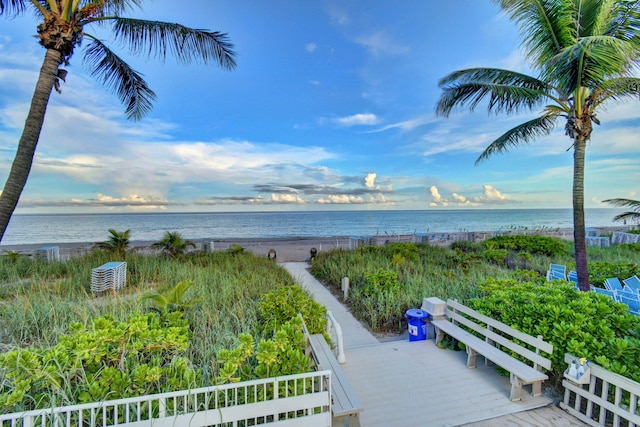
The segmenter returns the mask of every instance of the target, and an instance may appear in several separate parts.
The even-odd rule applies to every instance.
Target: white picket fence
[[[590,362],[589,367],[590,378],[586,384],[578,384],[566,379],[562,381],[565,389],[564,401],[560,403],[561,407],[582,421],[593,426],[640,426],[640,417],[638,413],[639,408],[640,384],[627,378],[609,371]],[[568,364],[577,357],[567,353],[564,360]]]
[[[117,426],[142,427],[174,427],[178,426],[201,427],[209,426],[222,427],[242,427],[254,425],[263,425],[283,427],[331,427],[331,370],[307,373],[159,394],[69,406],[36,410],[11,414],[0,414],[0,427],[94,427]]]

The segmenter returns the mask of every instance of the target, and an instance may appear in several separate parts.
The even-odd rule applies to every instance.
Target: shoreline
[[[245,238],[191,239],[197,246],[189,251],[204,250],[205,244],[214,251],[223,251],[228,249],[233,245],[238,245],[258,256],[266,256],[271,249],[276,250],[276,262],[297,262],[308,261],[310,257],[310,251],[313,247],[319,252],[338,248],[349,249],[365,244],[380,246],[387,243],[416,241],[445,247],[458,240],[475,241],[482,241],[497,235],[541,235],[560,238],[566,240],[573,240],[573,228],[559,228],[554,229],[526,230],[516,229],[497,232],[493,231],[475,232],[460,232],[442,233],[438,232],[405,234],[389,234],[369,236],[356,236],[360,241],[351,236],[310,237],[304,236],[275,237],[265,238]],[[80,242],[58,243],[50,243],[7,245],[0,245],[0,254],[4,254],[9,251],[14,251],[20,254],[32,256],[38,248],[49,246],[58,246],[61,260],[89,253],[94,247],[96,242]],[[158,251],[149,248],[155,241],[130,241],[130,248],[142,253],[154,254]],[[630,231],[634,226],[594,227],[601,234],[608,234],[618,231]]]

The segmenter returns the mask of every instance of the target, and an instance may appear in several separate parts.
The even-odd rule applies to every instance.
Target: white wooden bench
[[[482,314],[453,300],[448,300],[444,312],[444,318],[437,318],[431,321],[436,330],[436,344],[443,340],[445,333],[454,338],[465,345],[468,354],[467,368],[476,368],[476,356],[479,354],[485,357],[485,361],[490,361],[503,368],[509,372],[511,385],[510,400],[516,401],[521,399],[522,385],[532,385],[532,395],[536,396],[541,394],[542,382],[549,378],[541,369],[551,369],[551,360],[543,356],[541,352],[551,355],[553,351],[553,346],[543,340],[541,336],[537,338],[514,329],[503,323]],[[528,361],[531,365],[512,357],[509,353],[514,353]],[[524,344],[519,344],[515,340]]]
[[[316,334],[310,335],[303,320],[303,329],[308,345],[308,350],[307,355],[311,357],[315,365],[318,370],[332,370],[331,380],[332,416],[332,426],[355,427],[360,427],[359,414],[365,409],[357,397],[346,376],[330,347],[322,334]]]

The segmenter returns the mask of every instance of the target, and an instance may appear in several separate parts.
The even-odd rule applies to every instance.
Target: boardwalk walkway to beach
[[[466,369],[466,353],[438,349],[432,340],[411,342],[401,341],[380,342],[320,283],[307,270],[308,264],[304,262],[291,262],[282,264],[303,288],[309,291],[315,300],[326,306],[332,313],[342,328],[347,362],[341,366],[365,409],[360,418],[363,427],[401,427],[413,425],[436,426],[458,426],[462,425],[485,426],[505,426],[516,425],[524,427],[571,426],[584,426],[581,422],[552,405],[551,400],[544,396],[535,397],[523,392],[523,401],[512,403],[509,399],[510,385],[508,379],[497,374],[493,368],[480,363],[477,369]]]

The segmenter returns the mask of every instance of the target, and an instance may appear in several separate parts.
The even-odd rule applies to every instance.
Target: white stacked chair
[[[115,293],[126,285],[126,262],[109,262],[97,268],[92,269],[91,290],[95,295],[97,295],[110,290]]]
[[[45,246],[37,249],[36,250],[34,255],[35,259],[47,262],[60,261],[59,246]]]

